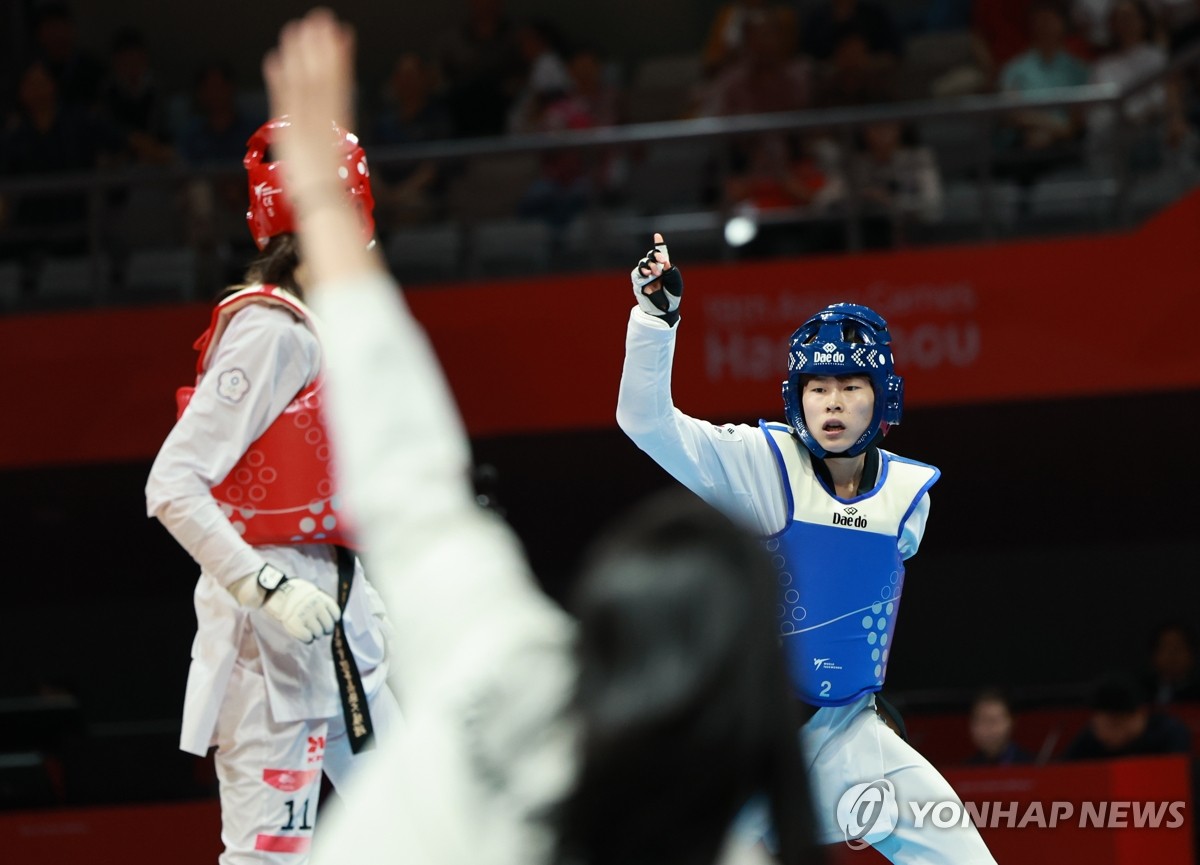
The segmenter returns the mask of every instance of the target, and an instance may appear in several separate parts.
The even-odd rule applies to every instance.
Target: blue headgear
[[[869,307],[851,303],[836,303],[827,307],[812,317],[793,333],[789,342],[788,376],[782,387],[786,418],[807,448],[820,459],[830,455],[815,440],[805,422],[801,400],[803,375],[839,375],[860,374],[870,377],[875,397],[872,420],[863,435],[838,456],[854,456],[865,450],[877,436],[886,434],[889,427],[900,423],[903,399],[903,379],[893,373],[894,365],[886,321]]]

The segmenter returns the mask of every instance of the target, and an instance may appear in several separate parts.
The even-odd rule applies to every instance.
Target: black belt
[[[343,619],[339,618],[332,636],[332,652],[346,730],[352,753],[358,753],[373,746],[373,729],[367,700],[357,665],[346,640]],[[345,547],[337,546],[338,580],[338,603],[344,615],[352,584],[355,568],[354,556]]]

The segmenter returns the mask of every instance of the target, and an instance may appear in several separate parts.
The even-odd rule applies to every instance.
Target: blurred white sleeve
[[[335,448],[339,485],[363,541],[364,564],[385,601],[397,635],[395,659],[406,702],[436,696],[437,701],[481,676],[504,675],[504,656],[533,641],[563,639],[565,619],[535,584],[518,541],[506,524],[476,503],[469,477],[469,444],[447,383],[424,332],[411,315],[395,282],[386,273],[337,283],[315,293],[313,305],[320,318],[327,360],[328,423]]]

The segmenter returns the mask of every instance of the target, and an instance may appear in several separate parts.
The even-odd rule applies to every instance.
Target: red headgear
[[[259,128],[247,141],[247,152],[243,162],[248,174],[249,195],[248,226],[258,248],[263,249],[274,235],[295,232],[295,219],[292,204],[285,190],[280,162],[264,160],[278,130],[289,125],[288,117],[284,116],[269,121]],[[369,242],[374,235],[373,200],[366,155],[355,135],[331,123],[331,144],[336,147],[340,158],[338,173],[348,192],[351,202],[357,206],[363,222],[365,236]]]

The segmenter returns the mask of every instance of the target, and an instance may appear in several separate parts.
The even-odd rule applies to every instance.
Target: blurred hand
[[[321,177],[335,158],[329,143],[332,122],[350,131],[355,128],[353,113],[355,39],[352,28],[338,20],[328,8],[316,8],[300,19],[288,22],[281,30],[278,43],[263,59],[263,72],[273,117],[288,116],[292,127],[281,131],[276,142],[277,158],[284,162],[287,175],[296,180],[296,187],[303,191],[305,178]]]

